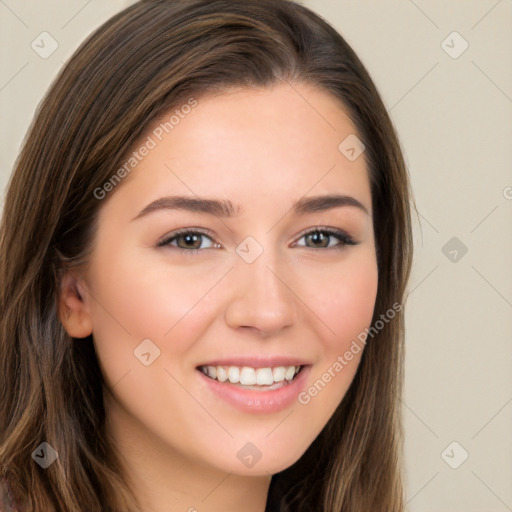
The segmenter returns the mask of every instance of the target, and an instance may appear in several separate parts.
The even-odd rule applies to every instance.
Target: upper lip
[[[310,364],[306,361],[295,356],[241,356],[237,357],[221,358],[208,361],[198,365],[198,367],[205,366],[229,366],[246,367],[259,368],[285,366],[304,366]]]

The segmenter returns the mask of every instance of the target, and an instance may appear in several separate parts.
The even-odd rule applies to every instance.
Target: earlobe
[[[92,321],[90,307],[89,297],[82,279],[71,274],[67,273],[61,280],[60,293],[58,304],[59,318],[66,331],[71,337],[78,338],[84,338],[89,336],[92,332]]]

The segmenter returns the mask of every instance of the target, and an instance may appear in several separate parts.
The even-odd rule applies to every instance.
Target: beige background
[[[415,229],[416,254],[406,315],[407,331],[406,393],[404,402],[408,507],[411,512],[498,512],[512,510],[512,165],[512,0],[423,1],[389,0],[303,0],[305,4],[330,21],[355,49],[373,76],[399,132],[409,166],[419,214]],[[37,105],[61,66],[88,33],[131,1],[69,0],[0,0],[0,108],[2,136],[0,142],[0,190],[4,191],[14,160]],[[44,30],[50,33],[60,45],[52,55],[43,60],[30,46]],[[469,458],[458,467],[467,451]]]

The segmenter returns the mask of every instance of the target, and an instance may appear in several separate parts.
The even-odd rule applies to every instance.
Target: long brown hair
[[[59,319],[57,307],[61,275],[67,267],[84,264],[94,236],[98,211],[102,203],[94,192],[111,178],[135,143],[159,116],[192,96],[196,98],[234,86],[266,87],[281,81],[313,84],[337,97],[346,108],[364,145],[371,186],[379,276],[374,322],[395,304],[403,304],[412,256],[409,181],[396,133],[372,80],[353,50],[327,22],[301,5],[287,0],[141,0],[110,19],[84,42],[58,76],[39,107],[11,177],[5,202],[0,237],[0,467],[17,502],[26,504],[24,510],[50,512],[140,511],[123,477],[114,446],[104,431],[103,382],[91,339],[78,341],[69,337]],[[400,466],[402,438],[400,412],[403,358],[403,317],[400,313],[369,338],[353,383],[334,415],[303,456],[293,466],[272,477],[266,511],[337,512],[402,511],[404,507]],[[44,441],[57,450],[59,458],[44,471],[31,459],[31,453]]]

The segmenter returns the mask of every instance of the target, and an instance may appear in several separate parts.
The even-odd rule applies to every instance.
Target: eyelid
[[[213,243],[218,244],[212,231],[204,228],[197,228],[191,227],[177,230],[167,234],[160,238],[157,242],[157,247],[163,247],[169,244],[170,241],[176,238],[181,235],[193,233],[194,234],[200,234],[209,237]],[[193,249],[188,249],[190,250],[183,249],[187,252],[197,251],[204,250],[202,249],[197,250]],[[176,247],[180,250],[182,248]]]
[[[333,236],[341,242],[335,246],[331,247],[321,248],[316,248],[319,249],[333,249],[345,246],[346,245],[354,246],[359,244],[348,232],[343,229],[325,226],[317,226],[313,228],[308,228],[299,234],[297,240],[299,240],[305,236],[318,232],[327,233],[328,236]],[[311,249],[315,249],[312,247],[302,246]],[[298,242],[294,242],[295,245]]]
[[[323,249],[321,250],[341,248],[347,245],[352,246],[360,244],[356,240],[343,229],[324,226],[316,226],[311,228],[307,228],[298,235],[297,239],[293,244],[294,247],[299,240],[308,235],[318,232],[324,233],[337,239],[340,242],[334,246],[321,248],[309,247],[303,244],[299,246],[314,250]],[[211,231],[205,228],[198,228],[191,227],[176,230],[170,233],[158,240],[157,245],[159,247],[169,246],[171,241],[184,234],[197,234],[205,236],[211,239],[212,243],[218,245],[222,245],[216,241],[215,236]],[[176,246],[175,248],[183,252],[191,254],[196,254],[211,248],[203,249],[184,249]]]

